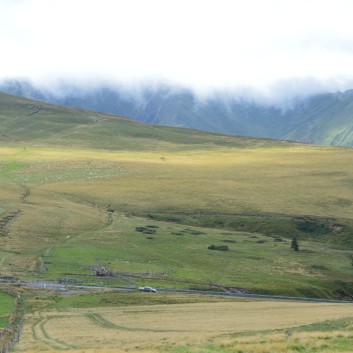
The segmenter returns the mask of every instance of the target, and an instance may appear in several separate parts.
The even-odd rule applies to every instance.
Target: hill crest
[[[208,132],[193,129],[147,124],[127,118],[104,113],[51,104],[10,95],[0,92],[0,105],[1,109],[0,120],[1,133],[0,140],[5,143],[38,143],[50,145],[76,146],[78,145],[93,148],[128,150],[152,150],[169,149],[198,148],[205,149],[217,146],[256,148],[266,146],[289,146],[293,143],[268,139],[261,139]]]
[[[191,90],[166,86],[143,87],[139,90],[132,91],[122,87],[101,86],[96,88],[66,87],[51,91],[36,87],[27,82],[12,81],[0,84],[0,89],[12,94],[57,104],[128,117],[146,123],[190,128],[207,131],[246,136],[279,139],[288,139],[301,142],[328,145],[353,146],[353,121],[351,117],[353,113],[353,89],[345,92],[325,93],[298,99],[285,109],[277,106],[240,98],[229,93],[217,94],[201,100]]]

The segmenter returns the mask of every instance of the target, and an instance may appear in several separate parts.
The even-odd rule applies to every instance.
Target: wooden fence
[[[25,296],[22,294],[18,294],[16,300],[14,311],[11,316],[9,322],[7,326],[4,330],[0,332],[0,353],[10,353],[15,345],[19,340],[22,332],[23,324],[25,313]]]

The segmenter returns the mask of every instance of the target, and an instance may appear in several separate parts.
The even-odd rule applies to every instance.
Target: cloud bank
[[[46,85],[61,81],[81,82],[89,84],[97,82],[123,83],[131,86],[141,81],[158,82],[174,82],[202,92],[223,89],[229,89],[241,92],[255,92],[267,96],[348,89],[353,87],[353,25],[350,17],[353,12],[353,0],[249,0],[245,1],[229,0],[148,0],[50,0],[0,0],[0,78],[27,78]]]

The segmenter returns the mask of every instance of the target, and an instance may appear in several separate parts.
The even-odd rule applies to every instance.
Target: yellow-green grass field
[[[353,292],[353,149],[306,145],[290,142],[229,136],[184,129],[146,125],[117,117],[45,104],[0,94],[0,279],[65,280],[77,283],[135,288],[135,292],[74,295],[70,290],[63,296],[56,293],[29,291],[25,329],[17,351],[29,352],[66,350],[72,352],[109,352],[130,351],[183,353],[216,352],[226,353],[305,352],[351,352],[353,316],[351,304],[329,304],[235,300],[228,298],[166,294],[137,293],[136,287],[142,285],[171,288],[225,290],[244,290],[256,293],[351,299]],[[92,270],[92,266],[104,266],[113,276],[98,278]],[[294,235],[299,240],[299,252],[293,251],[290,246]],[[210,245],[228,247],[227,251],[207,249]],[[0,310],[10,308],[1,300]]]
[[[179,304],[122,305],[102,307],[56,308],[49,310],[39,310],[28,314],[22,338],[16,349],[17,352],[58,352],[64,350],[70,352],[203,352],[241,352],[254,353],[277,352],[350,352],[353,337],[351,331],[353,323],[353,308],[351,304],[332,304],[285,302],[250,300],[233,300],[214,297],[208,302],[199,297],[193,299],[199,302],[183,302],[187,299],[181,295],[171,295]],[[156,301],[167,294],[140,294],[140,296],[155,296],[151,301]],[[120,294],[114,294],[118,303]]]
[[[139,152],[45,147],[0,147],[0,158],[3,166],[0,174],[3,215],[18,212],[8,226],[7,234],[0,238],[1,273],[24,277],[56,280],[64,277],[80,279],[89,284],[127,285],[152,284],[158,286],[203,289],[216,286],[246,288],[253,292],[332,297],[339,293],[349,293],[352,289],[352,197],[350,182],[353,178],[352,150],[289,144],[282,147],[234,148],[217,147],[186,151]],[[90,268],[98,263],[116,272],[136,275],[130,279],[123,276],[108,281],[95,278]],[[293,252],[290,248],[291,235],[299,236],[300,252]],[[228,252],[213,251],[206,249],[211,245],[228,245]],[[141,233],[135,229],[152,225],[154,234]]]

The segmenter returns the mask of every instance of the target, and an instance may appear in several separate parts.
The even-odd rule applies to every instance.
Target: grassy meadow
[[[256,148],[214,147],[203,150],[177,151],[142,151],[138,152],[45,147],[0,147],[0,157],[4,166],[0,175],[3,215],[16,213],[1,241],[1,272],[22,277],[56,280],[60,278],[75,278],[88,284],[102,283],[120,286],[151,284],[158,286],[203,289],[210,287],[241,287],[253,292],[332,297],[338,293],[349,293],[352,289],[352,223],[351,214],[353,197],[349,192],[353,169],[348,161],[352,156],[352,150],[289,144],[282,147]],[[119,274],[113,279],[97,279],[91,269],[92,265],[100,265]],[[293,234],[299,238],[300,252],[294,252],[289,248]],[[225,252],[208,250],[209,245],[227,245],[230,250]],[[335,171],[326,171],[329,164]]]
[[[0,332],[2,328],[5,328],[8,323],[9,317],[10,316],[12,312],[14,307],[15,301],[13,297],[5,293],[0,293]]]
[[[306,145],[291,142],[230,136],[159,126],[150,126],[113,116],[49,105],[0,94],[0,281],[11,276],[15,279],[65,281],[71,283],[135,288],[142,285],[171,288],[224,291],[239,290],[255,293],[347,299],[353,295],[353,149]],[[131,293],[81,294],[69,290],[67,295],[28,292],[28,314],[23,339],[16,350],[28,352],[68,350],[74,352],[116,352],[117,345],[121,350],[181,353],[192,352],[349,352],[353,314],[350,304],[277,303],[213,297],[167,294]],[[111,271],[111,276],[97,277],[92,269],[96,265]],[[0,300],[0,316],[5,324],[8,317],[6,300]],[[291,250],[291,238],[298,238],[299,252]],[[208,249],[212,245],[216,248],[227,247],[227,251]]]
[[[263,301],[187,295],[165,294],[149,294],[137,293],[132,296],[121,293],[106,293],[94,295],[84,295],[56,299],[56,303],[45,308],[42,302],[42,309],[29,312],[22,338],[16,349],[19,352],[56,352],[64,350],[71,352],[203,352],[242,352],[253,353],[276,352],[349,352],[352,340],[351,332],[353,311],[351,304],[329,304]]]

